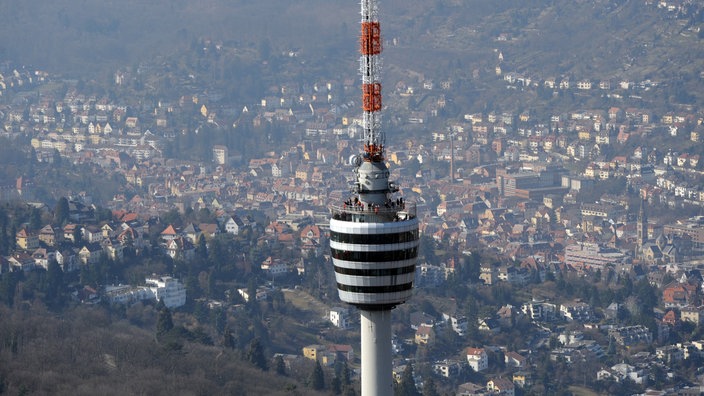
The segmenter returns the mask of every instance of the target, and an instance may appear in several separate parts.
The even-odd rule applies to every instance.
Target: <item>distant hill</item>
[[[385,64],[398,65],[421,72],[431,72],[454,61],[467,68],[495,66],[499,50],[505,56],[505,67],[542,77],[569,75],[582,78],[658,79],[698,75],[704,48],[699,30],[703,23],[702,5],[696,2],[681,10],[671,11],[642,0],[505,0],[498,2],[479,0],[386,0],[381,2],[383,30],[387,43]],[[0,58],[74,76],[106,71],[190,48],[204,37],[238,46],[254,48],[270,45],[272,50],[296,49],[309,56],[332,57],[353,56],[357,45],[358,1],[305,0],[294,2],[267,0],[140,1],[26,0],[0,3]]]
[[[505,58],[504,65],[513,70],[544,77],[570,75],[593,79],[612,78],[625,78],[633,80],[667,78],[688,73],[698,76],[704,48],[699,30],[704,27],[704,15],[701,2],[694,2],[682,12],[668,11],[646,1],[624,0],[595,0],[563,1],[547,0],[486,2],[481,0],[420,2],[388,0],[384,4],[394,3],[394,11],[403,10],[401,14],[390,17],[391,30],[387,29],[387,35],[399,36],[399,52],[404,59],[397,64],[412,65],[426,63],[422,67],[431,70],[431,64],[438,62],[437,57],[424,55],[427,51],[431,54],[441,51],[447,56],[439,61],[461,60],[466,65],[485,65],[498,64],[496,52],[501,51]]]
[[[144,1],[134,0],[112,1],[66,0],[28,0],[20,2],[0,2],[0,58],[76,77],[104,70],[112,70],[124,64],[131,65],[182,49],[187,49],[203,37],[253,47],[266,40],[276,43],[276,47],[318,45],[332,36],[329,29],[339,30],[341,25],[335,16],[340,15],[340,8],[349,8],[342,14],[355,21],[356,5],[353,1],[347,6],[341,3],[320,0],[301,2],[285,2],[269,0],[205,0],[201,1],[169,0]],[[354,35],[349,34],[350,43],[355,41]]]

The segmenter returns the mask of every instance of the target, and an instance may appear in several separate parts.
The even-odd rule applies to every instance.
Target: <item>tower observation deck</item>
[[[341,202],[330,203],[330,246],[337,287],[340,299],[359,308],[361,315],[362,373],[362,396],[393,394],[391,358],[391,309],[411,298],[419,243],[419,224],[414,203],[405,201],[395,183],[389,180],[390,174],[385,162],[385,136],[381,129],[382,87],[380,80],[382,41],[376,0],[361,0],[360,70],[362,82],[363,137],[362,152],[349,159],[355,175],[349,196]]]
[[[414,281],[418,242],[418,223],[415,211],[415,205],[400,201],[394,201],[382,207],[361,200],[356,201],[350,200],[350,205],[332,206],[332,211],[330,243],[339,295],[341,300],[367,310],[379,310],[390,309],[410,298]]]

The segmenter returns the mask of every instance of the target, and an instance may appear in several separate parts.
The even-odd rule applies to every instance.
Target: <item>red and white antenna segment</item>
[[[382,44],[380,24],[378,18],[378,6],[376,0],[361,0],[361,13],[362,17],[361,24],[360,49],[361,54],[360,65],[360,70],[362,77],[362,95],[363,119],[364,161],[379,162],[384,161],[384,151],[385,137],[381,130],[382,88],[380,81]]]

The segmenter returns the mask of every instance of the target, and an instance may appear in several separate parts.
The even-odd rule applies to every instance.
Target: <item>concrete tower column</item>
[[[391,351],[391,310],[370,311],[361,309],[361,395],[366,396],[384,396],[393,394],[392,356]]]

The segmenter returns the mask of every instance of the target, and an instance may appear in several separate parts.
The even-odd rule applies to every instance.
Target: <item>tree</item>
[[[77,225],[74,229],[72,235],[74,243],[74,245],[79,245],[82,239],[82,227]]]
[[[39,229],[42,225],[41,214],[41,210],[40,210],[36,208],[31,208],[30,212],[30,216],[29,225],[30,229],[35,230]]]
[[[260,369],[264,371],[268,371],[268,365],[267,360],[264,354],[264,350],[259,338],[254,338],[250,343],[248,349],[246,353],[246,360],[248,361]]]
[[[158,314],[157,319],[157,327],[156,329],[158,337],[162,336],[166,334],[174,328],[174,326],[171,312],[165,305],[162,298],[157,305]]]
[[[413,368],[411,364],[407,364],[403,372],[401,380],[395,390],[395,396],[420,396],[420,393],[416,387],[413,372]]]
[[[436,388],[435,382],[434,381],[432,377],[428,377],[430,378],[425,379],[423,385],[423,390],[422,395],[425,396],[440,396]]]
[[[286,368],[285,363],[282,356],[281,355],[277,355],[274,362],[275,370],[275,372],[279,375],[285,376],[286,374]]]
[[[63,300],[62,291],[64,282],[63,277],[63,271],[56,260],[51,260],[48,266],[46,281],[46,294],[45,301],[48,306],[56,308],[63,306]]]
[[[235,339],[233,335],[231,330],[228,325],[225,329],[223,336],[223,346],[230,349],[236,349]]]
[[[642,307],[641,311],[648,314],[652,313],[653,308],[657,305],[658,299],[657,291],[655,287],[650,284],[647,279],[643,279],[634,285],[634,291]]]
[[[70,212],[68,199],[62,196],[57,203],[54,210],[54,223],[57,225],[64,225],[68,221],[69,217],[69,212]]]
[[[332,392],[336,395],[346,393],[347,389],[350,388],[351,382],[350,376],[349,369],[345,360],[336,360],[334,370],[335,368],[335,374],[331,383]]]
[[[8,306],[12,306],[13,305],[15,293],[21,272],[6,272],[0,276],[0,301]]]
[[[467,320],[466,340],[470,341],[474,341],[478,339],[480,335],[479,330],[479,326],[478,322],[479,316],[479,309],[476,298],[471,297],[467,299],[464,312]]]
[[[207,243],[203,234],[200,234],[198,238],[197,243],[195,248],[195,252],[198,258],[203,259],[203,260],[207,259]]]
[[[347,364],[347,361],[343,360],[337,360],[335,364],[335,377],[339,377],[342,385],[351,385],[350,371]]]
[[[312,371],[308,382],[310,387],[315,390],[320,390],[324,389],[325,385],[324,380],[324,373],[319,361],[316,361],[313,371]]]
[[[423,235],[420,239],[419,251],[425,258],[427,262],[432,263],[437,263],[437,257],[435,253],[435,244],[434,240],[430,237]]]
[[[7,255],[9,251],[10,243],[8,239],[8,233],[7,235],[9,221],[7,213],[4,208],[0,208],[0,255]],[[12,237],[14,238],[14,234]]]
[[[341,382],[339,378],[340,377],[334,376],[331,382],[331,389],[333,394],[335,395],[339,395],[342,393],[342,389]]]
[[[211,311],[212,318],[212,322],[214,327],[219,334],[223,334],[226,328],[227,322],[227,314],[225,309],[221,307],[218,308]]]

